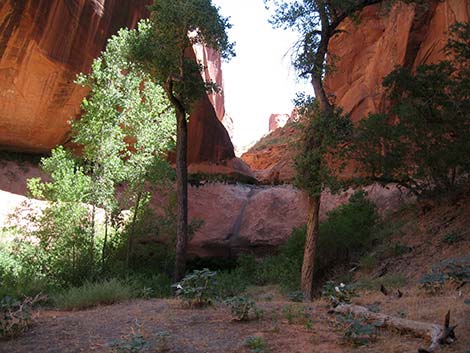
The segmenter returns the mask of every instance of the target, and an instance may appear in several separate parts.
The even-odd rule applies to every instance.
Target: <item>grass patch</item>
[[[355,283],[359,289],[372,290],[378,290],[382,284],[386,289],[396,289],[403,288],[407,283],[407,279],[401,274],[393,273],[384,275],[383,277],[373,279],[366,277],[361,278]]]
[[[132,286],[124,282],[117,279],[111,279],[100,282],[92,283],[89,282],[79,287],[70,288],[53,296],[53,302],[58,308],[68,310],[80,310],[100,305],[108,305],[120,302],[134,297],[134,291]]]

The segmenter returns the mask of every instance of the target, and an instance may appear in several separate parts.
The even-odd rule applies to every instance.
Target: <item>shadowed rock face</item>
[[[77,73],[89,71],[92,61],[104,49],[107,39],[122,27],[134,27],[138,20],[148,15],[146,8],[151,0],[1,0],[0,5],[0,148],[34,152],[47,152],[59,144],[66,142],[69,129],[67,121],[80,115],[80,104],[87,91],[73,83]],[[189,133],[190,152],[189,162],[208,161],[216,161],[233,157],[233,147],[223,126],[217,118],[216,111],[208,98],[204,97],[196,106]],[[203,64],[209,68],[205,76],[215,75],[220,82],[220,57],[212,53],[201,58]],[[223,101],[211,96],[218,113],[223,113]],[[215,63],[208,63],[203,60],[215,60]]]

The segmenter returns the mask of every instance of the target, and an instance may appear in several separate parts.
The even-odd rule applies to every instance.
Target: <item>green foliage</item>
[[[356,12],[365,6],[371,4],[371,1],[357,0],[343,0],[323,1],[301,0],[288,1],[270,0],[263,0],[268,7],[274,9],[274,13],[270,21],[274,27],[294,30],[300,36],[293,49],[293,65],[301,77],[307,77],[311,74],[321,76],[327,68],[325,58],[329,40],[334,35],[337,28],[345,18],[349,17],[355,19]]]
[[[161,353],[170,351],[169,344],[170,332],[164,331],[160,331],[153,335],[153,337],[147,337],[142,333],[143,329],[139,326],[136,331],[133,327],[132,329],[132,333],[125,338],[113,341],[108,344],[112,347],[114,353]]]
[[[148,343],[141,334],[134,334],[127,340],[126,341],[122,340],[113,344],[114,351],[117,353],[137,353],[148,346]]]
[[[256,336],[249,336],[245,341],[245,346],[253,353],[267,353],[268,351],[267,345],[265,341],[262,337]]]
[[[379,218],[374,204],[365,198],[365,193],[359,192],[350,197],[349,203],[339,207],[328,214],[328,219],[320,224],[320,231],[317,252],[323,255],[317,258],[315,278],[320,279],[336,268],[358,260],[372,247],[379,224]],[[227,283],[225,289],[229,294],[236,295],[240,293],[250,284],[255,285],[278,284],[287,293],[298,290],[300,286],[300,275],[304,250],[305,236],[305,226],[293,230],[292,235],[284,245],[280,247],[278,254],[266,257],[258,260],[253,256],[243,255],[239,257],[237,267],[229,273],[225,273],[222,278]]]
[[[370,249],[375,239],[375,232],[379,223],[379,217],[374,203],[366,199],[366,192],[359,191],[351,196],[348,203],[337,208],[328,213],[328,219],[320,225],[320,232],[318,242],[318,253],[323,255],[318,257],[316,269],[320,276],[336,265],[347,264],[360,258],[366,251]]]
[[[308,308],[301,304],[295,304],[291,305],[287,305],[283,306],[282,311],[283,317],[287,320],[289,324],[305,324],[309,321],[311,314]]]
[[[388,289],[398,289],[403,287],[407,284],[407,279],[402,274],[394,273],[388,273],[381,277],[372,279],[365,277],[361,278],[354,283],[357,289],[374,290],[378,290],[382,285]]]
[[[123,281],[116,279],[111,279],[96,283],[87,282],[79,287],[72,287],[56,294],[53,298],[54,304],[61,309],[70,310],[75,309],[80,310],[99,305],[107,305],[117,303],[131,298],[135,295],[131,285]]]
[[[455,232],[450,232],[452,233],[448,233],[443,236],[442,241],[447,244],[450,245],[454,244],[462,240],[463,240],[463,236],[461,233]]]
[[[132,40],[133,45],[130,57],[140,63],[143,69],[152,75],[155,81],[167,89],[168,94],[176,98],[184,105],[184,109],[188,110],[191,103],[207,91],[216,91],[220,89],[212,82],[203,82],[199,74],[204,68],[192,59],[185,56],[185,51],[194,45],[203,44],[220,52],[223,58],[228,59],[234,55],[233,44],[229,42],[226,30],[231,27],[227,19],[220,16],[216,7],[209,0],[178,0],[174,1],[162,0],[155,0],[151,10],[151,19],[139,21],[138,30]]]
[[[324,284],[322,291],[322,296],[326,297],[334,307],[335,306],[345,303],[351,303],[351,301],[354,297],[358,297],[356,290],[357,287],[354,285],[346,285],[343,283],[337,284],[333,281],[329,281]]]
[[[303,302],[304,300],[304,294],[300,291],[295,291],[288,294],[288,298],[290,301],[297,302]]]
[[[217,273],[204,268],[203,270],[195,270],[191,273],[187,275],[178,283],[172,286],[176,289],[176,296],[181,299],[184,303],[190,307],[203,307],[212,304],[215,298],[216,292],[216,277]]]
[[[100,57],[94,60],[90,74],[78,76],[77,83],[89,89],[89,96],[83,100],[81,118],[72,122],[71,142],[81,147],[80,156],[76,155],[60,146],[53,150],[51,156],[41,160],[42,169],[50,176],[46,182],[37,178],[29,180],[28,187],[32,197],[50,201],[41,213],[27,208],[17,215],[20,235],[9,249],[10,257],[19,264],[22,272],[11,275],[18,283],[21,278],[38,279],[53,287],[76,286],[113,272],[128,270],[133,256],[136,234],[155,233],[154,228],[146,226],[145,219],[153,219],[148,210],[150,202],[150,186],[164,186],[174,175],[165,159],[166,153],[174,147],[176,125],[172,116],[172,110],[163,90],[142,67],[128,60],[137,30],[122,29],[108,41],[107,47]],[[159,263],[157,268],[165,272],[168,268]],[[123,210],[130,210],[130,216],[124,216]],[[165,248],[162,254],[173,253]],[[14,282],[11,287],[18,287]]]
[[[336,109],[326,112],[321,112],[317,102],[314,98],[303,95],[298,95],[295,104],[301,117],[300,124],[304,123],[299,152],[295,160],[295,166],[297,173],[295,181],[295,185],[300,188],[305,190],[310,196],[320,195],[325,188],[329,188],[333,192],[339,191],[345,184],[345,180],[339,180],[338,176],[344,167],[344,163],[341,160],[341,147],[348,141],[352,128],[352,122],[349,117],[344,115],[340,109]]]
[[[249,278],[245,277],[242,272],[244,272],[238,268],[231,271],[221,271],[217,272],[216,283],[217,281],[216,290],[216,296],[221,299],[241,295],[246,289],[250,282]]]
[[[147,299],[152,298],[167,298],[172,296],[171,285],[172,283],[171,278],[168,274],[162,273],[149,272],[144,272],[134,273],[129,276],[126,282],[132,287],[135,296],[140,297]]]
[[[27,298],[21,301],[15,300],[14,298],[7,296],[1,298],[0,303],[0,339],[5,338],[13,338],[27,330],[32,322],[32,308],[35,303],[44,299],[44,297],[38,295],[33,298]]]
[[[375,341],[377,337],[377,330],[380,326],[380,323],[374,324],[375,323],[370,324],[361,319],[357,319],[350,315],[346,316],[347,317],[337,316],[339,321],[346,325],[346,329],[343,335],[344,342],[353,345],[351,346],[358,347],[363,346]]]
[[[460,285],[470,283],[470,257],[467,257],[447,259],[433,266],[432,271],[424,276],[420,281],[420,284],[427,290],[431,292],[435,292],[443,286],[448,281],[453,281]]]
[[[256,302],[250,298],[239,296],[234,296],[224,300],[224,304],[230,308],[232,316],[239,321],[247,321],[253,318],[257,319],[261,317],[262,311],[256,306]]]
[[[361,171],[366,170],[370,179],[385,183],[393,182],[407,188],[418,196],[426,195],[436,191],[447,192],[466,182],[470,168],[468,156],[470,152],[470,127],[468,123],[468,117],[470,113],[470,57],[467,49],[470,45],[470,24],[458,23],[451,28],[451,37],[446,48],[448,53],[455,58],[430,65],[421,65],[414,72],[407,68],[398,68],[385,78],[383,84],[388,91],[390,101],[394,102],[390,111],[386,114],[371,115],[366,119],[361,120],[355,131],[350,153],[352,157],[361,163]]]

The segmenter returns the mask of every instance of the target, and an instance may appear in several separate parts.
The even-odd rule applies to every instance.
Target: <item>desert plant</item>
[[[266,353],[268,350],[267,345],[265,341],[262,337],[256,336],[249,336],[245,341],[245,346],[253,353]]]
[[[11,338],[16,336],[27,330],[32,322],[32,306],[36,303],[46,298],[39,294],[33,298],[29,297],[22,300],[16,300],[13,298],[8,296],[4,297],[0,300],[0,338]]]
[[[283,317],[287,320],[289,324],[299,323],[306,324],[310,321],[310,314],[308,310],[308,308],[301,304],[295,304],[291,305],[287,305],[283,306],[282,311]]]
[[[355,285],[346,285],[343,283],[337,284],[332,281],[327,281],[323,287],[322,296],[326,297],[330,302],[334,306],[344,303],[350,303],[353,298],[358,296]]]
[[[262,311],[257,306],[255,301],[249,298],[240,296],[234,296],[236,297],[227,298],[223,303],[230,308],[232,316],[239,321],[247,321],[253,318],[257,319],[262,316]]]
[[[378,327],[373,324],[370,324],[362,320],[355,318],[350,315],[344,317],[339,316],[337,317],[342,323],[347,326],[343,334],[343,338],[345,343],[351,344],[352,346],[357,347],[365,345],[376,340],[377,332]]]
[[[209,270],[207,268],[202,270],[195,270],[191,273],[187,275],[179,282],[171,286],[176,289],[176,296],[182,300],[186,304],[190,307],[201,307],[210,305],[214,302],[216,293],[216,277],[217,273]]]

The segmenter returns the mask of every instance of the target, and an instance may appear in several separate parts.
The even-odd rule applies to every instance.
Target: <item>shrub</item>
[[[75,309],[79,310],[88,308],[99,305],[108,305],[123,301],[131,298],[135,295],[132,286],[122,281],[115,279],[111,279],[100,282],[92,283],[88,282],[79,287],[73,287],[55,295],[53,299],[56,306],[62,309],[70,310]]]
[[[12,338],[27,330],[31,323],[32,316],[31,315],[33,305],[38,302],[46,298],[38,294],[35,298],[27,298],[22,301],[15,300],[14,298],[7,296],[3,297],[0,301],[0,338]]]
[[[361,319],[357,319],[349,315],[345,317],[337,316],[338,320],[347,326],[343,335],[344,342],[350,344],[354,347],[357,347],[365,345],[376,340],[377,336],[377,329],[379,325],[370,324]]]
[[[236,270],[218,272],[216,279],[216,296],[221,299],[237,296],[243,293],[246,289],[250,282],[247,278],[243,276],[241,269],[234,269]],[[255,270],[253,268],[253,273]]]
[[[267,351],[267,345],[263,338],[258,336],[249,336],[245,341],[245,346],[250,349],[251,352],[256,353],[266,353]]]
[[[336,306],[343,303],[351,303],[352,298],[359,296],[356,292],[356,286],[352,285],[346,285],[342,283],[336,284],[331,281],[327,281],[323,287],[322,292],[322,296],[327,297],[330,302],[333,306]]]
[[[204,268],[203,270],[195,270],[191,273],[187,275],[178,283],[172,286],[172,287],[176,288],[176,296],[181,299],[186,304],[190,307],[203,307],[212,304],[215,298],[216,292],[216,277],[217,273]]]
[[[249,298],[240,296],[237,296],[226,299],[223,303],[230,308],[232,316],[239,321],[247,321],[251,319],[249,318],[254,318],[258,319],[262,315],[262,311],[256,306],[256,302]]]
[[[171,278],[167,275],[162,273],[152,274],[145,274],[135,274],[131,275],[129,280],[127,281],[132,288],[136,296],[144,298],[164,298],[172,296],[171,285]]]

